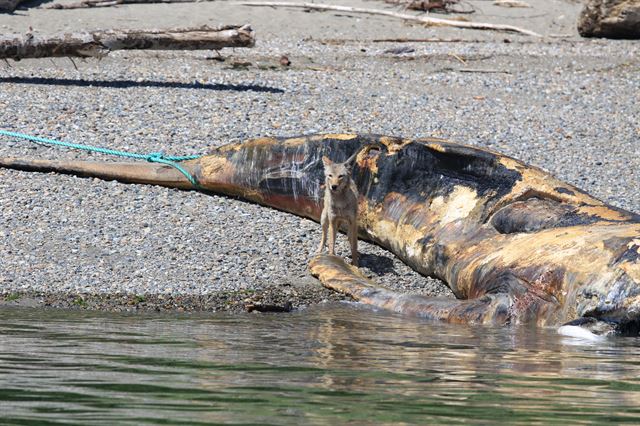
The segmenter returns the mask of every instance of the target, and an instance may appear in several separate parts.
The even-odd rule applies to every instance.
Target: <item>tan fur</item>
[[[346,224],[351,250],[352,264],[356,266],[358,262],[357,241],[357,223],[358,193],[355,183],[351,177],[351,167],[357,153],[342,163],[334,163],[328,157],[323,156],[325,176],[325,183],[324,204],[321,216],[322,236],[317,253],[322,253],[328,236],[329,255],[334,255],[336,233],[342,221]]]

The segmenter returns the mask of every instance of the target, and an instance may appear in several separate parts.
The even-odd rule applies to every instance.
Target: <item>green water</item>
[[[204,315],[127,315],[0,308],[0,423],[17,425],[76,424],[332,424],[404,423],[408,424],[477,423],[640,423],[640,339],[620,338],[599,342],[583,342],[563,337],[549,329],[472,327],[437,324],[366,309],[352,304],[336,304],[288,314]]]

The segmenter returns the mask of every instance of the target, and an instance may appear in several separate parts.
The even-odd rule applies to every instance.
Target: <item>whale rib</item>
[[[377,285],[366,277],[355,267],[347,264],[340,257],[329,255],[318,255],[309,264],[311,273],[321,281],[324,286],[330,289],[349,296],[358,302],[399,313],[408,314],[426,319],[454,323],[506,325],[509,321],[508,309],[510,305],[507,293],[488,294],[476,299],[462,300],[454,300],[447,298],[426,297],[418,294],[405,294],[392,291]]]

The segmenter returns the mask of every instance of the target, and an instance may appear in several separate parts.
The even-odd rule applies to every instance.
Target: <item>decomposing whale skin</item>
[[[496,153],[433,138],[415,139],[353,134],[327,134],[288,138],[259,138],[216,148],[207,156],[180,163],[196,177],[201,187],[195,188],[182,174],[170,166],[151,164],[0,159],[0,166],[27,170],[54,171],[138,183],[146,183],[227,194],[319,221],[322,205],[322,155],[339,162],[358,152],[353,174],[359,193],[359,236],[385,247],[421,274],[437,277],[447,282],[459,300],[429,298],[396,293],[376,286],[358,271],[334,256],[319,256],[311,261],[311,271],[327,286],[351,295],[356,299],[396,311],[449,322],[472,323],[557,325],[587,317],[619,324],[637,322],[640,317],[640,215],[608,205],[534,167]]]

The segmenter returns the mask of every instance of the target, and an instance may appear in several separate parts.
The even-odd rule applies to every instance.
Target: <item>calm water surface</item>
[[[552,329],[471,327],[437,324],[375,311],[352,304],[336,304],[289,314],[203,315],[130,315],[0,308],[0,424],[209,424],[213,423],[292,424],[449,423],[494,423],[502,420],[514,423],[640,423],[640,341],[635,338],[619,338],[595,343],[558,336]]]

